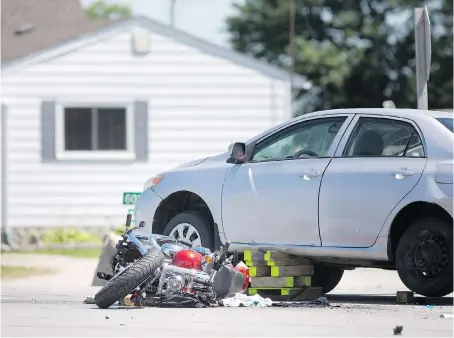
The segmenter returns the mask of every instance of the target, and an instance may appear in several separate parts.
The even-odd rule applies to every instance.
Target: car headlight
[[[163,176],[162,175],[158,175],[153,177],[152,177],[146,181],[143,187],[143,189],[144,191],[154,186],[160,182],[163,178]]]

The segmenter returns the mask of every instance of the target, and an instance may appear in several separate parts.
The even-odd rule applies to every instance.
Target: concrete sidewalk
[[[45,275],[39,275],[26,278],[2,281],[2,290],[5,288],[20,288],[25,287],[34,289],[39,288],[49,289],[63,291],[82,289],[88,289],[91,285],[98,261],[98,259],[88,258],[77,258],[55,255],[33,254],[17,254],[10,253],[1,255],[1,264],[6,265],[47,268],[55,270],[56,273]]]

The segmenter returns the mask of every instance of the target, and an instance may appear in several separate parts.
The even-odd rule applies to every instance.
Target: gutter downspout
[[[1,129],[0,133],[1,141],[1,176],[0,180],[1,186],[0,190],[1,202],[1,208],[2,212],[1,217],[1,243],[3,244],[11,245],[11,240],[8,224],[8,160],[7,129],[8,116],[7,108],[5,104],[1,104]]]

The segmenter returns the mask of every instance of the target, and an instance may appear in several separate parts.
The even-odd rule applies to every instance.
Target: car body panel
[[[415,129],[419,130],[414,122],[405,118],[367,114],[357,114],[345,134],[340,145],[323,176],[319,199],[319,218],[320,234],[323,246],[348,247],[369,247],[374,244],[379,233],[390,212],[417,184],[425,168],[427,158],[394,156],[384,157],[344,157],[343,152],[351,135],[356,127],[361,117],[386,119],[410,123]],[[412,174],[409,176],[399,175],[399,169]]]
[[[399,158],[395,157],[384,160],[379,158],[336,158],[332,160],[325,173],[322,181],[319,200],[320,206],[320,235],[324,246],[353,247],[369,247],[373,245],[390,212],[417,184],[424,169],[427,159],[423,158]],[[401,176],[400,180],[390,173],[404,167],[415,173],[410,176]]]
[[[231,169],[227,175],[222,196],[222,216],[225,234],[229,240],[240,242],[261,242],[273,237],[273,243],[291,243],[305,245],[321,245],[318,226],[318,194],[322,175],[329,162],[330,158],[319,158],[317,159],[304,159],[285,161],[264,162],[238,165]],[[316,171],[321,174],[317,177],[303,178],[304,172]]]
[[[349,248],[300,245],[289,243],[282,243],[278,244],[272,243],[259,243],[261,242],[252,243],[232,242],[230,246],[230,250],[235,250],[241,252],[247,249],[252,250],[258,250],[262,251],[267,250],[273,250],[293,255],[304,257],[324,259],[333,259],[350,260],[358,262],[386,262],[388,259],[387,249],[388,245],[388,237],[382,237],[377,239],[373,246],[366,248]]]
[[[226,173],[233,164],[226,163],[228,157],[227,152],[207,159],[200,163],[195,165],[185,166],[180,166],[168,171],[163,175],[163,179],[155,186],[152,189],[164,200],[172,194],[181,191],[189,191],[201,197],[208,206],[213,216],[214,221],[219,227],[220,232],[222,228],[221,211],[221,195],[222,187]]]
[[[326,158],[304,158],[239,164],[230,169],[225,180],[222,193],[222,218],[225,234],[229,240],[237,242],[261,242],[272,237],[274,243],[292,243],[302,245],[321,245],[318,224],[318,195],[320,187],[321,178],[343,134],[354,116],[353,114],[326,115],[324,118],[335,117],[344,117],[345,119],[329,149]],[[305,119],[299,119],[298,124],[319,119],[314,117],[309,117]],[[316,172],[319,176],[310,176],[310,172]],[[280,131],[277,130],[267,136]]]
[[[251,177],[256,179],[255,185],[257,189],[257,178],[261,176],[265,193],[269,195],[275,192],[270,182],[287,172],[294,176],[295,169],[284,164],[279,170],[273,165],[268,173],[262,172],[259,166],[252,168],[251,163],[239,164],[228,163],[228,152],[213,157],[197,160],[163,173],[163,179],[153,188],[145,190],[138,200],[136,207],[136,222],[146,221],[146,231],[153,231],[149,226],[160,203],[173,193],[180,191],[190,191],[200,196],[207,204],[219,229],[221,242],[230,241],[232,250],[241,250],[248,248],[272,249],[308,257],[322,257],[357,260],[388,261],[388,239],[393,221],[402,209],[414,202],[425,202],[437,204],[453,216],[451,177],[447,170],[452,167],[454,134],[433,117],[453,117],[448,113],[409,109],[338,109],[307,114],[284,122],[246,141],[246,146],[252,146],[276,132],[307,119],[343,115],[389,117],[411,121],[419,131],[427,158],[400,158],[392,163],[374,163],[372,158],[357,160],[353,167],[364,176],[355,179],[366,184],[354,193],[356,203],[361,210],[365,222],[353,215],[351,224],[345,225],[350,231],[355,230],[363,223],[366,228],[357,237],[354,231],[351,238],[341,232],[345,224],[346,213],[342,214],[344,208],[353,202],[344,201],[349,194],[331,193],[333,187],[324,188],[323,184],[336,181],[335,187],[350,188],[349,184],[342,182],[339,170],[347,170],[348,166],[340,157],[354,125],[352,120],[336,142],[333,159],[316,159],[321,167],[328,165],[321,182],[321,204],[326,198],[327,204],[321,207],[321,223],[322,245],[317,239],[317,226],[301,226],[292,231],[291,220],[278,216],[289,212],[299,219],[292,224],[296,227],[299,220],[313,222],[315,215],[300,216],[294,211],[295,204],[285,203],[287,195],[295,198],[299,188],[290,177],[282,184],[288,192],[278,192],[273,196],[255,196]],[[417,173],[408,180],[400,180],[399,184],[406,184],[402,190],[394,188],[388,191],[382,186],[395,179],[388,172],[395,167],[406,167]],[[269,220],[263,215],[255,219],[248,218],[251,207],[270,216],[270,210],[275,212]],[[384,174],[380,185],[371,184],[366,173],[373,176]],[[315,208],[317,197],[307,197],[306,208]],[[276,228],[268,232],[263,231],[263,221],[268,226],[276,222]],[[381,208],[386,197],[386,209],[374,214],[374,208]],[[333,207],[335,196],[341,202]],[[377,196],[377,188],[384,196]],[[305,231],[310,235],[301,239]],[[273,208],[272,203],[278,203],[278,208]],[[340,213],[343,220],[337,222]],[[306,211],[304,204],[300,211]],[[359,199],[364,192],[364,200]],[[354,171],[349,176],[355,177]],[[331,223],[323,225],[326,220]]]

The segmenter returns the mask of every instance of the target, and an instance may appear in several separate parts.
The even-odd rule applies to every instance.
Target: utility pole
[[[295,47],[294,43],[295,29],[295,0],[290,0],[289,15],[289,43],[290,65],[290,103],[292,111],[292,117],[293,115],[293,108],[294,88],[293,79],[294,75],[295,61]]]
[[[175,10],[176,0],[170,0],[170,26],[173,28],[175,28]]]
[[[427,85],[430,73],[431,57],[431,35],[430,22],[427,8],[425,5],[424,8],[415,8],[414,13],[415,35],[416,70],[417,101],[417,108],[427,110],[428,108],[428,90]]]

